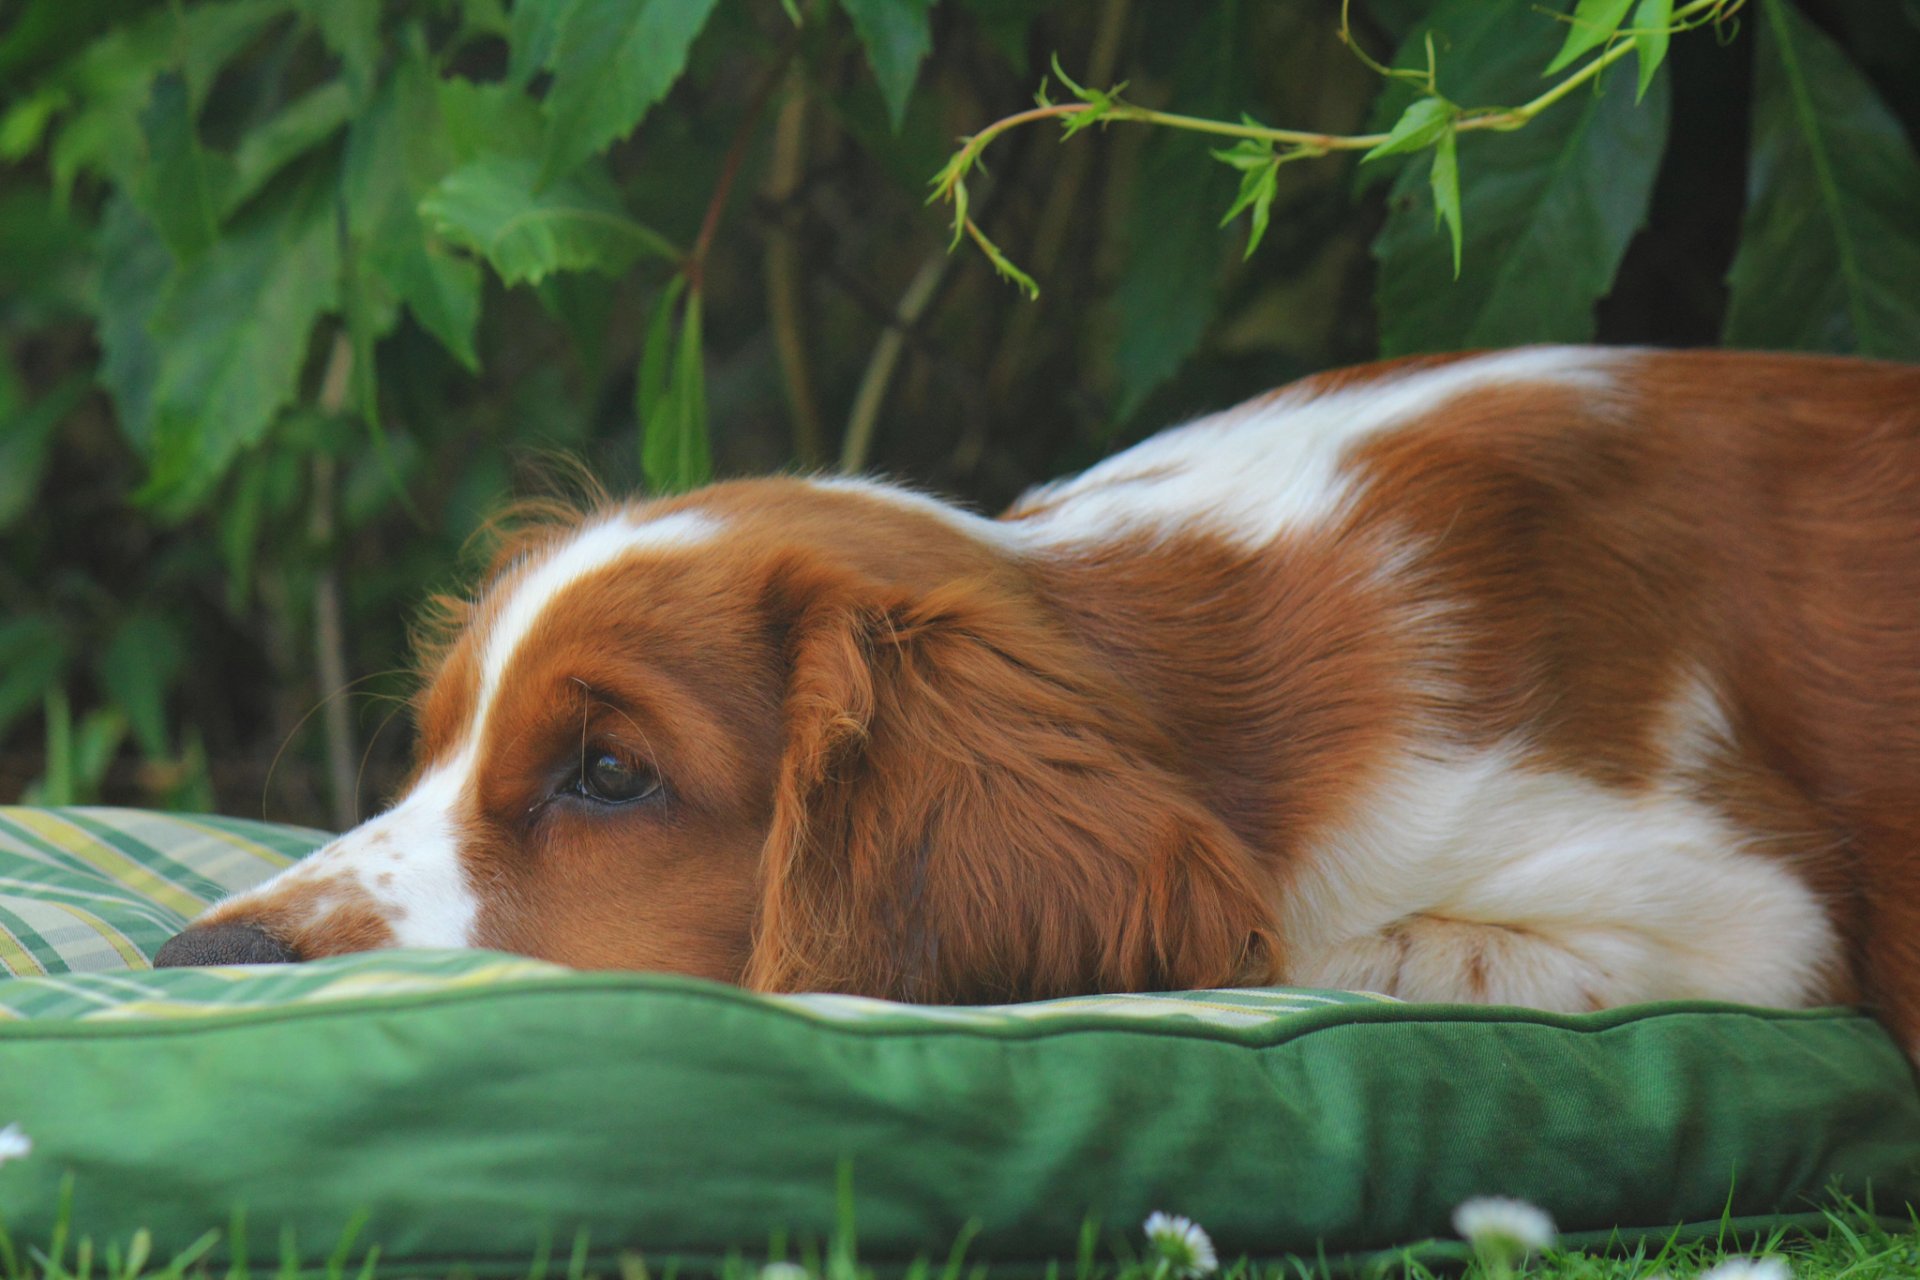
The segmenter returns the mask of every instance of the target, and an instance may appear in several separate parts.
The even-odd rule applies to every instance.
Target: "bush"
[[[1920,4],[1913,0],[1582,0],[1558,17],[1525,0],[1387,0],[1295,3],[989,0],[322,0],[27,0],[0,42],[0,796],[217,807],[337,825],[396,779],[405,735],[378,733],[406,693],[405,622],[427,592],[471,577],[473,536],[530,458],[576,455],[615,489],[677,487],[720,473],[844,465],[883,469],[990,506],[1163,424],[1321,367],[1402,352],[1555,339],[1793,347],[1920,359]],[[992,136],[991,172],[952,160],[956,135]],[[927,184],[966,199],[957,251]],[[994,130],[1050,83],[1035,123]],[[1039,283],[1031,302],[1000,274]]]

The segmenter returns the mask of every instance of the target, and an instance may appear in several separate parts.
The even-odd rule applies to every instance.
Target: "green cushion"
[[[244,1206],[257,1257],[289,1227],[307,1265],[318,1268],[356,1212],[391,1273],[464,1267],[481,1276],[523,1274],[543,1235],[564,1252],[583,1230],[595,1266],[624,1248],[701,1263],[764,1246],[772,1231],[824,1239],[834,1222],[836,1169],[851,1166],[862,1258],[884,1265],[943,1254],[969,1219],[981,1226],[972,1254],[1020,1272],[1073,1254],[1086,1215],[1131,1234],[1153,1209],[1189,1214],[1209,1229],[1223,1256],[1355,1258],[1445,1235],[1450,1209],[1472,1194],[1519,1194],[1548,1209],[1577,1244],[1701,1223],[1806,1213],[1832,1185],[1895,1213],[1920,1201],[1920,1099],[1906,1062],[1874,1022],[1846,1010],[1788,1013],[1721,1006],[1651,1006],[1572,1018],[1518,1010],[1402,1004],[1352,993],[1253,991],[1089,998],[1001,1008],[919,1008],[840,996],[766,997],[680,977],[578,973],[494,953],[410,952],[351,957],[286,969],[57,974],[0,982],[0,1124],[16,1120],[36,1142],[32,1157],[0,1167],[0,1205],[15,1239],[47,1240],[64,1172],[74,1174],[74,1227],[103,1241],[149,1226],[163,1258]],[[133,864],[152,868],[135,844],[184,864],[160,877],[170,887],[219,881],[198,864],[216,844],[263,839],[262,867],[312,836],[154,817],[0,811],[0,887],[16,897],[73,849],[53,828],[98,831]],[[159,941],[120,921],[112,928],[149,951]]]

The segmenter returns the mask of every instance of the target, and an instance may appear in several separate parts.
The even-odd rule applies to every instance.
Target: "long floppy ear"
[[[793,627],[784,755],[770,836],[763,857],[764,898],[747,984],[761,990],[831,990],[934,1003],[1029,999],[1098,991],[1190,989],[1273,981],[1280,962],[1268,894],[1248,852],[1167,767],[1164,739],[1117,687],[1093,674],[1084,656],[1027,608],[990,589],[962,584],[916,600],[819,607]]]

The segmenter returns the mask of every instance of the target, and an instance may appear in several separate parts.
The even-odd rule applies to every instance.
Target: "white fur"
[[[1821,977],[1839,966],[1838,940],[1817,898],[1777,861],[1749,852],[1730,822],[1674,784],[1631,793],[1530,764],[1520,746],[1449,754],[1406,751],[1355,805],[1355,818],[1310,849],[1277,904],[1290,955],[1287,982],[1305,985],[1368,989],[1415,1000],[1495,1002],[1574,1011],[1649,1000],[1695,998],[1790,1006],[1821,1000]],[[1477,955],[1483,968],[1484,988],[1472,980]]]
[[[1165,431],[1071,479],[1036,489],[1019,501],[1008,518],[1029,544],[1054,545],[1106,541],[1130,534],[1202,529],[1252,550],[1268,544],[1284,531],[1316,526],[1337,515],[1352,495],[1352,480],[1342,471],[1345,458],[1360,443],[1435,410],[1452,399],[1491,387],[1531,382],[1604,391],[1622,354],[1589,348],[1537,347],[1480,357],[1382,379],[1323,394],[1300,388]]]
[[[703,544],[720,531],[722,523],[709,515],[684,511],[638,525],[617,516],[582,529],[563,546],[523,571],[488,629],[480,663],[480,681],[474,712],[449,761],[425,774],[395,807],[350,831],[262,885],[226,901],[268,900],[278,887],[314,882],[351,884],[371,896],[394,933],[395,946],[470,947],[480,902],[460,857],[458,831],[487,723],[505,672],[554,601],[572,585],[630,555],[652,549],[666,550]],[[344,890],[336,897],[321,896],[317,916],[355,901],[354,893]]]
[[[853,493],[937,519],[948,527],[1011,552],[1019,549],[1021,531],[1018,526],[985,517],[948,501],[898,483],[863,477],[817,476],[808,479],[809,486],[822,491]]]

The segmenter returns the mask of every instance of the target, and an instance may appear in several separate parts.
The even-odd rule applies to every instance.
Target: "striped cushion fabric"
[[[0,1022],[201,1018],[243,1014],[294,1004],[336,1004],[342,1000],[455,992],[481,986],[566,985],[579,977],[556,965],[488,952],[391,951],[270,969],[235,968],[154,973],[149,959],[189,918],[220,897],[258,882],[330,839],[324,832],[223,817],[184,816],[105,808],[38,809],[0,806],[0,970],[23,981],[0,982]],[[1257,1027],[1321,1007],[1386,1000],[1360,993],[1269,989],[1089,997],[1015,1006],[915,1008],[840,994],[767,998],[816,1020],[886,1026],[901,1022],[992,1028],[1044,1022],[1049,1025],[1170,1017],[1222,1027]]]
[[[839,1171],[855,1180],[861,1262],[898,1275],[976,1230],[971,1255],[1013,1275],[1038,1276],[1072,1255],[1088,1214],[1122,1227],[1163,1209],[1203,1222],[1222,1253],[1297,1270],[1322,1257],[1337,1273],[1391,1267],[1403,1252],[1459,1262],[1459,1247],[1436,1240],[1465,1196],[1519,1193],[1543,1205],[1576,1247],[1817,1224],[1830,1187],[1897,1216],[1920,1201],[1920,1098],[1908,1063],[1879,1026],[1858,1013],[1668,1004],[1568,1017],[1518,1009],[1412,1004],[1341,991],[1246,990],[1103,996],[1003,1007],[918,1007],[839,995],[766,996],[674,975],[582,972],[489,951],[388,951],[294,965],[151,971],[146,958],[200,906],[319,846],[325,835],[241,821],[108,811],[0,809],[0,963],[19,976],[0,981],[0,1124],[18,1121],[34,1152],[0,1169],[0,1201],[13,1239],[45,1242],[70,1231],[110,1243],[146,1231],[158,1259],[214,1241],[200,1265],[220,1275],[240,1249],[204,1233],[244,1217],[256,1240],[279,1240],[290,1272],[339,1275],[349,1222],[380,1247],[376,1280],[452,1274],[511,1280],[555,1246],[579,1248],[576,1270],[620,1274],[638,1253],[664,1268],[724,1273],[771,1238],[820,1242],[840,1221]]]
[[[145,969],[160,946],[211,901],[259,882],[330,838],[322,832],[225,817],[193,817],[104,808],[38,809],[0,806],[0,974],[17,976]]]

